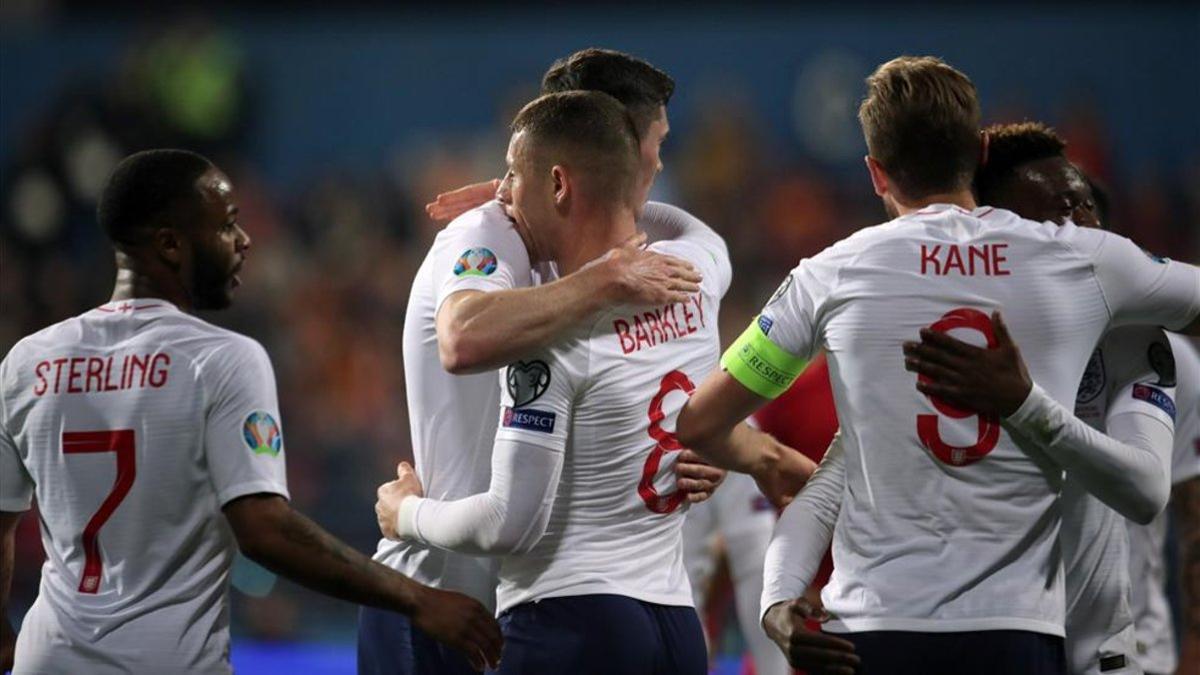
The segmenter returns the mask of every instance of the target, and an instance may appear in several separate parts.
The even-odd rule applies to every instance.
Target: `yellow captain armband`
[[[773,343],[762,329],[760,315],[725,352],[721,359],[721,365],[731,376],[753,392],[765,398],[774,399],[786,391],[804,369],[807,360],[791,354]]]

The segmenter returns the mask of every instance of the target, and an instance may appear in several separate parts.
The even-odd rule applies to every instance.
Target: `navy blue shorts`
[[[616,595],[585,595],[546,599],[514,606],[499,617],[505,640],[499,675],[542,675],[554,673],[577,675],[705,675],[707,671],[707,653],[702,629],[696,611],[690,607],[658,605]]]
[[[862,662],[857,675],[1066,675],[1067,671],[1064,642],[1062,638],[1034,632],[1011,630],[946,633],[930,633],[895,631],[881,631],[832,634],[853,642]]]
[[[364,607],[359,612],[357,655],[358,674],[363,675],[476,675],[466,658],[459,652],[441,644],[413,626],[407,616],[386,610]]]

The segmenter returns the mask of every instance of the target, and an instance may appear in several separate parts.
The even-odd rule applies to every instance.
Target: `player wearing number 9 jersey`
[[[860,112],[870,152],[868,164],[875,188],[895,220],[865,230],[800,263],[721,362],[726,369],[701,386],[680,415],[678,434],[683,442],[720,462],[727,426],[787,388],[800,361],[826,349],[846,457],[846,487],[833,544],[835,572],[822,597],[833,618],[825,627],[853,641],[869,673],[1063,673],[1064,591],[1058,546],[1060,470],[1069,457],[1047,455],[1007,434],[997,417],[972,415],[917,393],[901,354],[901,345],[928,326],[980,343],[995,344],[989,313],[1002,308],[1015,339],[1024,346],[1031,376],[1058,405],[1070,405],[1092,349],[1111,326],[1142,323],[1200,329],[1200,270],[1180,263],[1155,261],[1126,239],[1095,230],[1026,221],[1007,211],[976,206],[968,188],[980,155],[978,102],[969,79],[935,58],[901,57],[883,65],[868,79],[869,93]],[[789,598],[774,593],[767,578],[764,611]],[[767,612],[768,634],[780,627]],[[953,642],[937,636],[957,632]]]
[[[235,543],[250,558],[295,581],[339,598],[405,613],[432,635],[468,653],[479,668],[499,658],[499,627],[480,603],[460,595],[426,588],[347,547],[288,506],[283,432],[271,362],[259,343],[190,315],[192,309],[221,309],[228,306],[251,240],[239,224],[228,178],[203,157],[183,150],[157,150],[134,154],[117,166],[102,195],[99,217],[116,250],[118,274],[112,302],[22,339],[0,365],[0,619],[6,629],[14,525],[36,494],[46,555],[38,597],[25,617],[15,647],[15,673],[230,673],[227,590]],[[10,632],[5,629],[2,654],[8,659]]]

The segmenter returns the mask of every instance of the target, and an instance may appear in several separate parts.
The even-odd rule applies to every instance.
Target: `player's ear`
[[[889,190],[887,174],[882,164],[868,155],[864,158],[867,166],[876,195],[882,197],[888,194]]]
[[[571,177],[565,167],[561,165],[554,165],[551,169],[551,174],[555,206],[561,209],[565,207],[570,199],[572,190]]]
[[[185,244],[180,232],[172,227],[156,227],[150,235],[150,242],[157,255],[171,267],[177,269],[181,266],[185,254],[184,250]]]

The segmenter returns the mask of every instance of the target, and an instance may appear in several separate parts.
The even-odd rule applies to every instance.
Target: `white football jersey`
[[[1128,240],[1103,231],[1022,220],[1011,212],[985,207],[970,211],[951,205],[936,205],[860,232],[799,264],[763,311],[757,326],[775,346],[799,358],[811,358],[818,349],[826,349],[845,450],[847,485],[833,543],[835,572],[822,597],[836,619],[825,626],[832,631],[918,630],[927,631],[1025,630],[1063,636],[1065,603],[1059,545],[1061,471],[1037,462],[1002,429],[998,419],[973,415],[927,398],[915,389],[917,376],[905,370],[901,345],[929,326],[980,344],[993,337],[989,314],[999,308],[1024,354],[1032,377],[1061,405],[1073,402],[1090,353],[1111,326],[1147,323],[1179,329],[1200,314],[1200,269],[1180,263],[1153,259]]]
[[[211,325],[158,298],[111,303],[50,327],[19,341],[0,365],[0,511],[23,511],[37,497],[45,559],[38,597],[22,623],[16,651],[16,673],[66,672],[79,673],[229,673],[229,632],[227,586],[236,544],[220,509],[238,497],[258,493],[287,495],[282,430],[273,371],[267,354],[255,340]]]
[[[1130,543],[1130,574],[1133,581],[1131,603],[1134,617],[1138,660],[1147,673],[1173,673],[1178,665],[1173,623],[1166,593],[1165,544],[1168,515],[1165,511],[1148,525],[1128,524]],[[1176,404],[1178,412],[1172,467],[1172,483],[1176,485],[1200,477],[1200,357],[1194,343],[1187,337],[1168,335],[1174,353],[1177,373]]]
[[[499,407],[500,396],[495,371],[457,376],[444,371],[437,351],[436,314],[443,301],[453,293],[466,290],[494,291],[531,286],[530,260],[522,239],[498,202],[493,201],[461,215],[439,233],[419,269],[411,289],[403,333],[404,371],[415,468],[427,497],[443,500],[460,499],[488,489],[496,424],[491,412]],[[441,550],[412,541],[398,542],[381,538],[374,558],[421,583],[465,593],[494,608],[498,563],[494,558],[473,557]]]
[[[1138,673],[1130,595],[1129,549],[1125,518],[1093,496],[1068,474],[1062,493],[1062,525],[1061,534],[1066,590],[1066,647],[1072,674]],[[1174,368],[1169,341],[1161,329],[1144,326],[1118,328],[1106,335],[1089,361],[1076,400],[1075,415],[1099,431],[1106,431],[1107,419],[1130,412],[1147,416],[1173,429],[1176,417]]]
[[[614,594],[663,605],[692,606],[691,592],[682,559],[681,532],[687,504],[684,494],[674,489],[673,467],[681,447],[673,435],[675,419],[691,390],[716,367],[719,354],[718,309],[731,277],[727,251],[721,239],[710,231],[706,237],[654,243],[649,248],[690,261],[704,274],[701,291],[684,303],[648,308],[618,307],[604,313],[557,344],[512,365],[500,375],[503,392],[498,438],[546,447],[566,454],[545,534],[527,553],[503,558],[498,595],[499,610],[543,598],[595,594]]]

